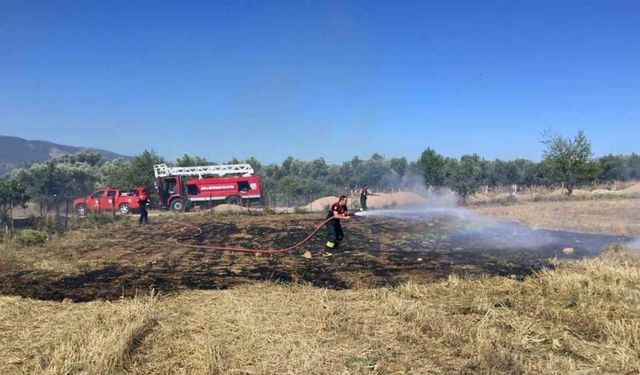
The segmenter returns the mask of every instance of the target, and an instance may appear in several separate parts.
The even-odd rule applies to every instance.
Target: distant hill
[[[30,163],[44,162],[56,157],[68,154],[76,153],[82,150],[87,149],[99,153],[109,160],[117,158],[122,158],[129,159],[130,157],[99,149],[62,145],[46,141],[28,140],[17,137],[7,136],[0,135],[0,175],[5,174],[11,170]]]

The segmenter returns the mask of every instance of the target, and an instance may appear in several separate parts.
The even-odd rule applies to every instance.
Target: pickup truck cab
[[[123,214],[127,214],[135,210],[139,210],[138,197],[144,188],[139,187],[131,191],[127,191],[111,188],[106,188],[99,190],[88,196],[75,199],[73,202],[73,207],[75,212],[80,215],[84,215],[88,212],[103,211],[112,211],[116,210]]]

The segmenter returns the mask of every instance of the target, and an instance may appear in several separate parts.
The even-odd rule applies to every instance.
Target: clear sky
[[[321,157],[334,163],[378,152],[388,157],[405,156],[414,161],[427,146],[451,157],[473,152],[488,158],[541,158],[540,134],[548,128],[569,137],[582,128],[591,140],[595,154],[640,152],[640,1],[590,0],[518,1],[240,1],[34,1],[0,0],[0,134],[74,145],[96,147],[131,155],[150,148],[171,159],[186,151],[216,161],[253,156],[268,162],[281,162],[288,154],[306,160]]]

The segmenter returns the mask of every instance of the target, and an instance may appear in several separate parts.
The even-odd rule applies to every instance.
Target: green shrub
[[[95,224],[104,224],[113,223],[119,220],[119,216],[95,214],[97,215],[89,215],[86,219],[88,223]]]
[[[33,227],[42,232],[53,233],[59,232],[60,228],[56,223],[53,217],[47,216],[42,217],[36,216],[31,216],[32,224],[33,222]]]
[[[118,223],[119,226],[124,229],[127,229],[132,227],[134,223],[134,221],[130,220],[119,220]]]
[[[45,242],[50,238],[47,232],[36,230],[30,229],[26,229],[16,233],[16,237],[15,238],[17,242],[23,245],[28,246],[33,246],[41,244]]]

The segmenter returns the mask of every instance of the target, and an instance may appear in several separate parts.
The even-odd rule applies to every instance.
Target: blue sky
[[[0,107],[0,134],[105,149],[131,155],[150,148],[171,159],[184,152],[201,155],[215,162],[252,156],[268,162],[281,162],[288,154],[305,160],[321,157],[334,163],[356,156],[368,157],[375,152],[414,159],[428,146],[450,157],[474,152],[488,158],[541,158],[541,132],[550,129],[568,137],[583,129],[591,140],[595,154],[640,152],[640,1],[301,1],[32,1],[0,0]]]

